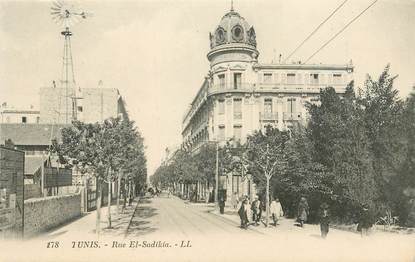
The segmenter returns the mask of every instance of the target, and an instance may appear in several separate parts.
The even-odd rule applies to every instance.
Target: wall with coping
[[[74,195],[54,196],[42,198],[30,199],[24,201],[24,236],[27,237],[33,236],[40,233],[48,230],[72,220],[81,215],[81,194],[72,194]]]

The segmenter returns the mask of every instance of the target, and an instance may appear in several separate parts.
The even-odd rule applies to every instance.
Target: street
[[[136,211],[127,234],[127,238],[148,238],[169,237],[181,239],[196,237],[203,237],[215,235],[219,235],[222,237],[231,237],[237,234],[241,234],[241,230],[237,223],[207,212],[212,209],[203,204],[196,206],[184,202],[176,198],[169,198],[165,196],[160,197],[142,199]],[[251,229],[243,232],[246,235],[257,235],[262,233]]]
[[[120,261],[277,261],[412,261],[415,257],[415,238],[413,234],[407,235],[376,232],[363,238],[358,234],[331,228],[326,240],[321,238],[319,226],[307,224],[302,228],[295,226],[292,219],[281,219],[277,227],[251,226],[247,230],[239,229],[239,219],[232,210],[226,209],[224,215],[219,215],[212,205],[189,203],[178,198],[163,195],[153,198],[142,198],[126,208],[125,212],[117,216],[113,206],[113,229],[106,228],[106,207],[102,211],[101,233],[99,237],[94,233],[96,212],[92,212],[80,218],[33,239],[20,244],[25,252],[15,253],[15,260],[36,261],[43,260],[48,262],[50,257],[59,257],[63,259],[62,254],[77,261],[90,261],[91,257],[104,261],[111,261],[114,256]],[[6,250],[17,244],[11,242],[1,246]],[[51,242],[58,246],[50,249]],[[0,251],[0,261],[11,261],[1,259],[3,254]],[[39,249],[48,251],[39,253]]]
[[[415,254],[415,239],[413,235],[404,235],[376,232],[367,237],[363,238],[358,234],[334,229],[330,229],[327,239],[321,239],[318,225],[307,225],[303,228],[295,227],[292,219],[283,219],[277,228],[271,226],[266,228],[262,225],[257,227],[251,226],[247,231],[239,228],[238,218],[230,215],[220,215],[212,213],[213,207],[209,207],[204,204],[189,204],[175,197],[169,198],[165,196],[142,199],[139,204],[126,235],[126,239],[144,240],[149,242],[154,241],[169,241],[173,243],[178,243],[190,241],[192,245],[191,251],[183,254],[200,254],[196,257],[202,260],[212,258],[226,258],[233,261],[237,258],[254,261],[261,260],[271,260],[276,257],[291,261],[412,261]],[[162,249],[168,254],[167,250]]]

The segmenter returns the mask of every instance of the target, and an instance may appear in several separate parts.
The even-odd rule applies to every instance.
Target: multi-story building
[[[40,122],[43,123],[70,124],[72,120],[76,117],[76,119],[86,123],[100,122],[111,117],[127,117],[127,113],[125,107],[125,102],[117,89],[113,88],[85,88],[78,92],[76,98],[77,102],[75,104],[73,99],[65,99],[66,95],[66,88],[60,87],[44,87],[40,89]]]
[[[264,64],[259,61],[259,52],[256,48],[257,44],[255,31],[241,15],[233,10],[223,16],[219,24],[209,36],[211,48],[207,55],[210,65],[210,69],[183,120],[182,127],[183,147],[193,150],[210,141],[223,142],[231,138],[244,142],[247,136],[267,125],[275,126],[281,130],[292,127],[295,122],[305,124],[308,118],[305,106],[306,102],[318,102],[320,89],[330,86],[334,88],[337,93],[344,93],[347,85],[352,79],[353,68],[352,64],[337,65],[290,63],[278,63]],[[231,191],[239,193],[238,183],[230,179],[228,190],[228,197]]]
[[[19,108],[19,109],[9,106],[6,102],[1,105],[0,109],[1,123],[20,123],[24,124],[29,123],[39,123],[40,121],[40,114],[39,110],[34,109],[34,107],[30,105],[30,108],[23,109]]]

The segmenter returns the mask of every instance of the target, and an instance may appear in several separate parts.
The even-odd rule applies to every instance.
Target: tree
[[[399,171],[404,162],[407,148],[407,143],[404,138],[405,126],[403,119],[404,103],[398,98],[398,91],[392,87],[397,76],[390,76],[390,66],[387,65],[377,80],[368,75],[365,84],[365,88],[364,95],[361,99],[361,103],[364,108],[364,118],[363,120],[369,140],[369,146],[373,160],[372,164],[375,175],[375,179],[376,183],[379,188],[379,197],[377,201],[379,205],[386,205],[386,210],[396,209],[397,202],[394,201],[396,194],[401,194],[400,190],[395,183],[398,178]]]
[[[97,215],[96,232],[99,233],[100,229],[101,188],[101,181],[108,182],[109,191],[108,200],[108,227],[111,228],[111,214],[110,210],[111,202],[111,184],[118,176],[120,170],[134,171],[137,176],[142,170],[145,163],[143,141],[141,137],[134,127],[132,122],[118,118],[109,118],[102,123],[86,124],[75,120],[70,127],[62,129],[62,143],[58,144],[54,140],[54,149],[58,153],[61,163],[66,165],[75,166],[83,173],[92,173],[97,179]],[[139,164],[141,167],[133,167],[130,163]]]
[[[265,203],[266,207],[266,226],[268,226],[269,220],[269,193],[270,179],[275,175],[280,175],[284,173],[287,167],[287,156],[285,150],[289,137],[288,132],[283,132],[268,126],[264,132],[261,130],[257,131],[252,135],[247,138],[246,146],[247,150],[245,159],[250,163],[254,170],[253,174],[257,181],[263,181],[265,177],[266,185],[265,191],[266,197]]]
[[[325,186],[331,189],[330,199],[322,199],[326,201],[331,201],[334,206],[335,214],[342,218],[352,217],[354,212],[363,204],[368,204],[373,206],[373,202],[376,197],[377,190],[374,180],[374,173],[372,165],[371,153],[369,147],[369,142],[362,117],[363,113],[362,109],[357,102],[353,87],[353,82],[351,82],[346,89],[346,93],[342,96],[338,95],[333,88],[329,87],[321,91],[320,95],[321,105],[308,105],[310,114],[309,129],[309,138],[313,144],[313,151],[314,161],[324,166],[326,170],[324,177]]]
[[[312,206],[311,211],[311,219],[314,215],[314,203],[320,202],[326,199],[330,199],[333,191],[328,180],[327,171],[323,165],[313,160],[313,143],[307,135],[307,129],[300,125],[296,125],[291,131],[291,138],[287,143],[286,152],[288,159],[287,169],[282,173],[278,179],[274,179],[273,184],[274,189],[278,194],[287,215],[295,217],[296,213],[299,196],[307,196],[312,198],[310,204]]]

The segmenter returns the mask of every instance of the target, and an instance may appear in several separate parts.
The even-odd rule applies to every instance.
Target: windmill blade
[[[52,20],[57,24],[60,25],[62,22],[63,20],[64,19],[58,16],[54,16],[53,18],[52,16]]]
[[[82,12],[82,18],[84,18],[84,19],[89,17],[93,17],[93,13],[89,12]]]
[[[63,4],[63,3],[59,1],[55,1],[52,3],[54,7],[55,6],[57,8],[61,9],[61,8]]]

